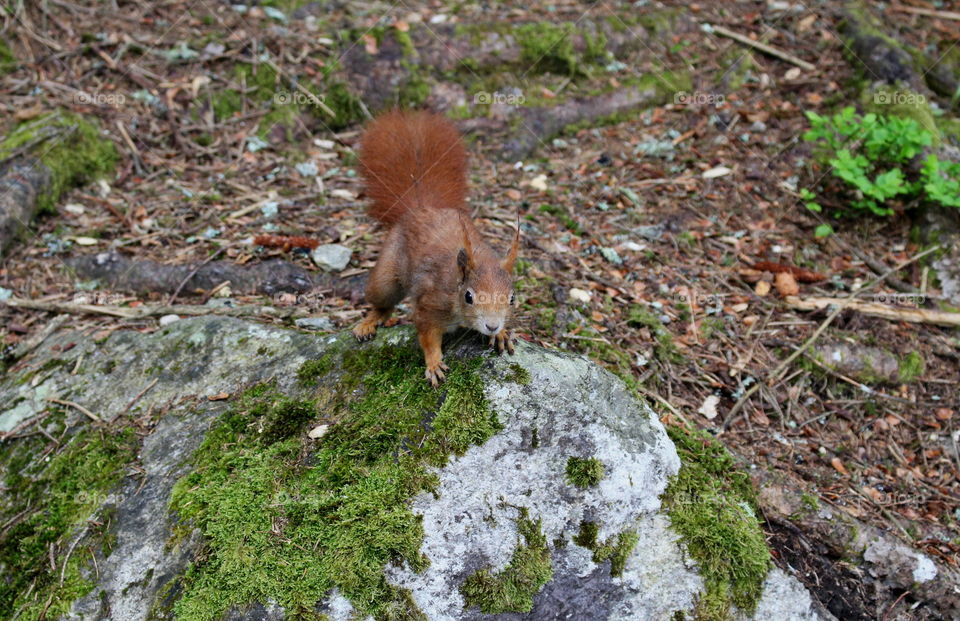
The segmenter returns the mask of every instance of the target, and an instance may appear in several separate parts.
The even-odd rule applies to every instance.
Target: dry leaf
[[[31,107],[23,109],[19,109],[14,112],[14,118],[19,121],[23,121],[30,120],[42,114],[43,108],[40,102],[37,102]]]
[[[827,276],[806,269],[780,263],[776,263],[768,261],[761,261],[754,264],[754,269],[767,272],[775,273],[788,272],[792,274],[797,282],[810,283],[819,282],[827,280]]]
[[[797,31],[801,33],[805,32],[810,29],[818,17],[816,13],[813,13],[801,19],[797,22]]]
[[[881,502],[883,498],[883,493],[878,490],[874,487],[870,486],[865,486],[860,489],[864,494],[872,499],[877,502]]]
[[[845,467],[842,461],[837,457],[831,458],[831,464],[837,472],[844,476],[849,476],[849,473]]]
[[[758,296],[762,297],[767,295],[771,291],[771,286],[769,282],[761,280],[756,283],[755,288],[755,292]]]
[[[954,413],[952,409],[946,408],[938,408],[935,412],[936,418],[942,421],[950,420]]]
[[[774,283],[779,294],[784,297],[797,295],[799,292],[799,287],[793,275],[788,272],[781,272],[776,274]]]
[[[225,400],[229,398],[230,394],[226,392],[221,392],[214,395],[211,395],[207,397],[209,401],[216,401]]]

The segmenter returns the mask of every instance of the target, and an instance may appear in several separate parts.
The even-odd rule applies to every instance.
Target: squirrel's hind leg
[[[370,274],[366,287],[365,295],[366,299],[373,307],[367,314],[362,321],[353,328],[353,333],[359,341],[371,340],[375,335],[378,325],[389,318],[395,306],[402,300],[405,293],[400,281],[400,267],[402,243],[397,235],[392,230],[385,242],[378,260]]]

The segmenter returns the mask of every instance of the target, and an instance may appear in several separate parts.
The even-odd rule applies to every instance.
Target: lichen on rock
[[[497,357],[465,333],[447,343],[445,359],[451,368],[446,385],[435,391],[423,380],[421,355],[411,329],[384,329],[373,343],[358,345],[348,336],[319,336],[227,318],[181,320],[152,334],[118,331],[99,344],[69,332],[55,334],[0,382],[0,423],[9,430],[46,411],[51,395],[87,406],[118,431],[136,422],[137,434],[96,468],[71,457],[91,478],[68,477],[90,502],[71,507],[61,529],[53,532],[55,572],[46,568],[50,551],[30,548],[22,566],[37,568],[36,582],[9,583],[7,602],[50,603],[46,616],[75,620],[264,619],[392,619],[467,620],[495,613],[517,620],[666,618],[692,611],[719,586],[729,589],[732,614],[741,615],[755,602],[758,615],[811,619],[809,596],[792,577],[767,571],[766,549],[753,549],[753,525],[745,525],[747,555],[725,546],[750,574],[718,574],[716,557],[699,555],[700,539],[679,526],[670,491],[697,481],[684,475],[676,451],[655,413],[638,401],[620,380],[583,358],[519,343],[515,357]],[[63,455],[76,446],[91,458],[101,453],[91,443],[103,434],[72,408],[55,414],[72,430]],[[604,466],[588,487],[571,486],[566,470],[571,456]],[[2,466],[21,470],[9,452],[3,444]],[[52,509],[67,506],[42,496],[37,505]],[[11,441],[21,448],[40,440],[36,435]],[[726,511],[742,497],[734,492],[722,507]]]

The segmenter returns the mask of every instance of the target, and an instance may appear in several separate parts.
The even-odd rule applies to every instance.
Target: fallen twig
[[[188,281],[195,276],[198,271],[217,257],[224,251],[225,247],[220,247],[218,250],[203,261],[197,264],[183,279],[167,300],[168,305],[172,304]]]
[[[809,339],[782,362],[769,376],[767,382],[771,386],[779,380],[783,373],[795,359],[806,351],[811,346],[842,311],[844,306],[839,304],[831,313]],[[858,295],[874,287],[882,282],[889,276],[918,260],[938,250],[941,246],[935,245],[905,261],[879,276],[858,290],[851,293],[845,300],[852,300]]]
[[[105,315],[127,319],[131,319],[169,315],[191,315],[196,316],[207,315],[248,316],[266,315],[279,318],[288,318],[300,313],[306,313],[305,309],[278,309],[273,307],[248,305],[232,307],[184,305],[172,305],[127,307],[59,302],[45,302],[16,298],[11,298],[0,303],[12,307],[63,313]]]
[[[749,37],[733,31],[721,26],[709,25],[709,31],[735,40],[743,44],[795,65],[807,71],[812,72],[816,71],[816,67],[812,64],[779,49],[764,43],[750,39]]]
[[[912,7],[897,5],[891,6],[891,8],[897,11],[932,17],[960,21],[960,12],[946,11],[941,11],[916,7]]]
[[[875,274],[879,275],[884,273],[890,269],[883,262],[874,259],[858,248],[847,243],[837,236],[832,236],[831,240],[842,248],[853,254],[867,265]],[[890,276],[886,280],[887,284],[893,288],[904,293],[914,293],[918,290],[908,283],[904,282],[897,278]]]
[[[130,411],[133,406],[148,392],[156,385],[160,378],[154,378],[154,380],[131,400],[120,414],[117,415],[114,419],[125,414]]]
[[[903,308],[846,298],[818,297],[801,298],[794,296],[785,297],[786,304],[793,309],[805,311],[818,310],[837,305],[840,310],[847,309],[853,310],[869,316],[915,323],[922,323],[949,326],[960,326],[960,313],[955,313],[943,311],[917,308]]]
[[[102,422],[100,417],[99,417],[83,406],[75,402],[49,397],[48,396],[47,401],[58,404],[73,407],[95,422]]]

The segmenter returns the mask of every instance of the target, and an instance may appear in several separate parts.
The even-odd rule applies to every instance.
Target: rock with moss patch
[[[72,406],[43,419],[60,444],[35,433],[4,444],[0,464],[6,482],[28,472],[44,485],[16,496],[4,491],[0,521],[39,520],[53,507],[60,513],[38,547],[22,550],[2,534],[2,550],[36,583],[10,582],[0,605],[28,612],[19,618],[37,619],[50,601],[46,618],[152,620],[325,618],[330,619],[651,619],[704,613],[704,597],[725,616],[814,620],[810,597],[795,579],[769,567],[759,522],[737,485],[715,484],[703,500],[688,488],[723,459],[709,450],[702,466],[682,469],[674,444],[653,412],[634,397],[620,380],[583,358],[519,343],[517,356],[498,358],[477,338],[452,339],[446,354],[448,381],[437,391],[423,381],[421,354],[410,329],[383,330],[375,341],[360,346],[348,335],[319,336],[227,318],[184,319],[151,334],[118,331],[98,343],[71,332],[53,334],[17,371],[0,379],[0,426],[10,431],[48,414],[50,396],[83,405],[110,425],[96,426]],[[706,548],[716,526],[696,521],[711,506],[732,517],[749,548],[732,538]],[[756,561],[746,578],[716,570],[722,555]],[[92,464],[69,456],[92,442],[118,448],[93,454],[97,475],[77,471]],[[711,505],[699,513],[676,513],[677,499]],[[56,472],[29,457],[51,453]],[[590,485],[570,485],[571,456],[575,476]],[[735,595],[727,600],[709,595],[725,589]],[[327,432],[311,438],[311,430],[323,425]],[[43,489],[56,490],[56,501],[43,495]]]

